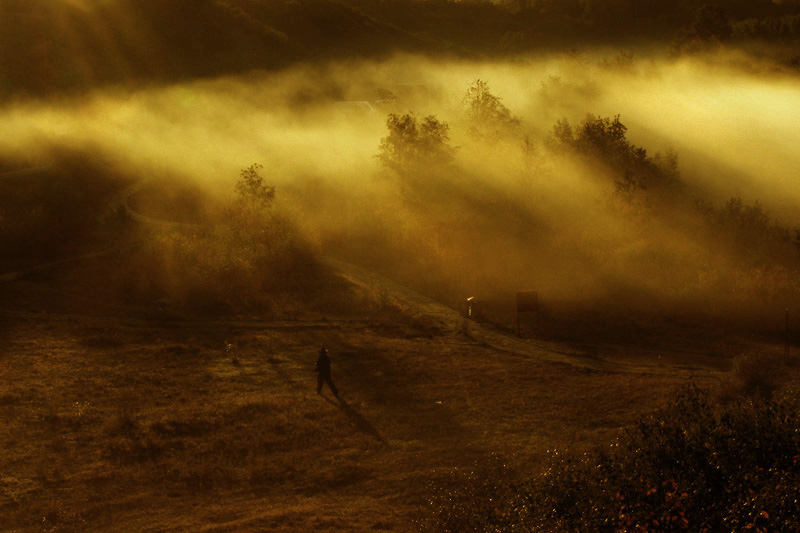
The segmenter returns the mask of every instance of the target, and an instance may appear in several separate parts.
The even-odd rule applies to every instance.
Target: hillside
[[[754,0],[720,2],[715,10],[703,12],[695,2],[664,3],[586,2],[552,0],[532,2],[453,2],[438,0],[412,1],[312,0],[294,1],[236,0],[122,0],[113,2],[83,1],[8,0],[0,8],[0,96],[11,97],[82,91],[98,86],[140,84],[240,73],[254,69],[272,70],[298,62],[321,61],[336,58],[374,58],[396,52],[422,52],[432,55],[493,56],[607,45],[684,50],[694,50],[719,41],[795,43],[800,32],[797,3]]]
[[[254,532],[685,531],[797,531],[800,526],[800,388],[800,189],[797,184],[800,95],[800,0],[721,0],[717,3],[618,0],[0,0],[0,524],[0,530],[16,532],[167,531]],[[318,389],[318,354],[330,353],[333,385]]]
[[[645,405],[660,405],[688,378],[684,372],[658,371],[652,374],[596,371],[498,350],[471,336],[444,328],[418,308],[414,319],[353,284],[347,312],[321,314],[299,311],[293,320],[275,321],[254,316],[213,318],[179,315],[164,309],[125,304],[109,297],[105,283],[94,283],[130,260],[125,256],[103,258],[1,286],[0,332],[5,348],[0,367],[5,382],[0,393],[4,473],[0,486],[0,516],[11,531],[185,531],[413,531],[435,483],[485,463],[491,453],[507,457],[524,472],[536,470],[553,446],[587,447],[615,436],[618,426],[632,423]],[[341,398],[315,394],[314,358],[321,344],[329,349]]]
[[[31,2],[4,2],[0,10],[0,73],[0,93],[7,96],[84,90],[100,85],[134,84],[210,76],[256,69],[275,69],[297,61],[355,55],[373,56],[397,49],[414,50],[420,46],[419,40],[396,28],[376,20],[340,3],[327,0],[296,2],[226,2],[207,0],[184,1],[180,0],[124,0],[117,2],[56,2],[36,0]]]
[[[757,377],[756,384],[773,387],[774,372],[762,379],[757,371],[731,372],[731,355],[747,349],[755,366],[790,361],[784,372],[796,373],[796,358],[781,360],[783,345],[729,335],[720,338],[676,327],[662,333],[680,340],[646,350],[635,344],[611,346],[517,338],[493,326],[464,319],[460,313],[369,270],[315,255],[321,267],[289,272],[257,272],[263,277],[276,276],[282,287],[261,286],[279,306],[224,307],[205,313],[195,297],[180,301],[181,291],[165,292],[171,286],[184,286],[187,276],[176,265],[198,250],[200,259],[218,266],[192,288],[224,278],[229,252],[244,243],[224,231],[227,221],[210,216],[197,186],[159,181],[139,187],[94,165],[43,169],[32,184],[18,173],[4,176],[5,192],[18,198],[18,215],[48,196],[48,186],[57,183],[93,194],[66,196],[47,205],[46,220],[55,220],[81,205],[91,209],[62,255],[100,243],[115,250],[0,279],[0,376],[0,436],[5,450],[0,461],[0,521],[9,531],[319,531],[324,532],[419,531],[436,512],[450,512],[435,499],[469,480],[479,483],[502,464],[520,478],[535,476],[546,467],[555,450],[586,451],[608,443],[654,408],[665,406],[688,382],[716,390],[741,386],[737,380]],[[315,393],[314,360],[321,345],[329,350],[339,397]],[[154,220],[169,215],[180,221],[216,220],[220,233]],[[99,221],[105,232],[87,239],[85,228]],[[286,290],[286,282],[300,280],[306,291]],[[243,178],[257,178],[257,165],[243,171]],[[21,249],[13,259],[34,260]],[[163,252],[160,263],[147,260]],[[31,224],[30,232],[47,233]]]

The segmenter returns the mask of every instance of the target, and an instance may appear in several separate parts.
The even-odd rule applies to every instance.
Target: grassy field
[[[424,325],[390,308],[358,307],[345,314],[302,313],[290,320],[271,322],[252,316],[203,318],[170,314],[155,308],[124,306],[102,298],[98,284],[76,285],[77,274],[68,272],[2,286],[0,380],[0,441],[3,447],[0,483],[0,519],[13,531],[413,531],[433,485],[457,469],[468,470],[499,457],[523,472],[534,472],[553,448],[580,450],[608,442],[642,413],[669,402],[675,390],[687,383],[686,373],[643,375],[586,370],[498,351],[463,335]],[[333,377],[342,394],[338,402],[327,389],[318,397],[313,369],[317,351],[324,343],[333,359]]]
[[[624,324],[599,315],[566,319],[553,311],[538,321],[523,320],[524,340],[516,339],[508,311],[467,323],[458,313],[372,271],[329,258],[300,273],[277,273],[285,283],[294,275],[320,276],[311,291],[275,293],[273,303],[259,311],[229,306],[201,312],[172,299],[154,280],[165,275],[149,256],[163,229],[145,229],[120,216],[103,238],[76,241],[83,252],[99,245],[112,252],[29,272],[0,287],[0,530],[18,531],[416,531],[425,526],[433,496],[471,472],[486,472],[503,463],[513,475],[528,477],[546,468],[554,450],[579,453],[608,445],[643,416],[671,403],[689,382],[716,392],[723,401],[782,388],[798,367],[796,356],[784,361],[782,345],[771,336],[752,338],[726,330],[634,317]],[[175,216],[167,207],[173,188],[143,188],[128,205],[151,217]],[[329,349],[339,399],[327,389],[317,396],[314,363],[321,345]],[[181,211],[189,221],[203,206],[185,193]],[[101,213],[104,201],[118,207],[107,191],[95,201]],[[200,236],[196,246],[214,245]],[[63,212],[72,203],[53,204]],[[164,197],[164,206],[147,200]]]

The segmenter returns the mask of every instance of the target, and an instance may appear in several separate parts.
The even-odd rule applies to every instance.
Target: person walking
[[[319,356],[316,362],[316,371],[318,375],[317,388],[317,393],[321,394],[323,383],[327,382],[331,390],[336,397],[338,397],[338,393],[337,389],[333,383],[331,377],[331,361],[326,349],[322,346],[319,353]]]

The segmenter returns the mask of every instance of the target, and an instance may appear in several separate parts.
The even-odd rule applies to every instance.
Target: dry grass
[[[464,338],[421,328],[378,304],[350,314],[346,323],[301,317],[295,322],[254,327],[232,321],[161,321],[124,306],[87,314],[90,300],[56,299],[49,290],[32,284],[2,288],[10,306],[0,327],[4,349],[0,362],[0,441],[5,452],[0,459],[0,519],[14,531],[192,531],[409,531],[431,479],[457,468],[469,468],[496,453],[527,470],[535,470],[549,448],[584,448],[609,440],[643,411],[665,403],[682,381],[672,376],[643,376],[589,372],[497,352]],[[333,358],[333,376],[344,402],[315,394],[314,360],[320,344],[328,346]],[[36,306],[49,312],[30,313]]]

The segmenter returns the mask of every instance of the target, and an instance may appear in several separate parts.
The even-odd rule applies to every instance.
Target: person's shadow
[[[324,399],[341,410],[353,423],[359,431],[371,436],[377,440],[382,444],[387,444],[386,440],[381,436],[372,424],[350,406],[341,396],[337,396],[338,403],[327,396],[323,395]]]

